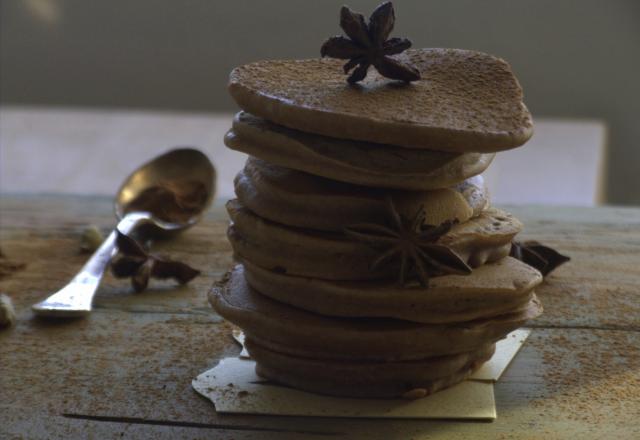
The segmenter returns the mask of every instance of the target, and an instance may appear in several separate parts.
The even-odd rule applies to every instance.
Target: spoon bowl
[[[138,168],[125,179],[117,193],[115,200],[114,209],[116,217],[121,220],[129,213],[139,211],[135,205],[140,196],[151,189],[160,187],[167,182],[175,182],[178,190],[189,191],[188,186],[199,189],[204,194],[197,201],[197,206],[191,206],[189,211],[191,215],[186,218],[164,218],[162,212],[157,209],[162,207],[145,206],[144,210],[150,213],[154,221],[146,224],[151,226],[149,230],[155,235],[166,235],[181,231],[195,225],[200,219],[205,210],[210,206],[215,194],[215,184],[216,174],[215,169],[205,154],[193,148],[177,148],[157,157]]]

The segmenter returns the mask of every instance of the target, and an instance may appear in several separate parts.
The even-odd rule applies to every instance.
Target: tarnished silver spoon
[[[115,213],[119,221],[115,229],[127,235],[137,228],[144,226],[144,232],[150,236],[169,235],[186,229],[197,223],[206,209],[211,204],[215,191],[215,169],[207,157],[200,151],[190,148],[179,148],[168,152],[143,165],[131,174],[121,186],[115,199]],[[43,301],[33,305],[32,309],[38,316],[61,317],[77,317],[86,315],[91,312],[93,298],[108,264],[116,249],[117,233],[114,229],[73,279],[66,286]],[[167,202],[168,192],[175,192],[185,200],[184,204],[179,203],[174,206]]]

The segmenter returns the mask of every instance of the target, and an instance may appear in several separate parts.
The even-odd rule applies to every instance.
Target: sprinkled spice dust
[[[169,222],[183,223],[199,213],[205,204],[208,195],[207,188],[199,181],[183,179],[181,180],[163,181],[154,186],[148,188],[143,191],[134,199],[127,204],[127,211],[148,211],[153,213],[162,220]]]
[[[630,224],[604,222],[600,224],[580,223],[579,218],[574,222],[531,220],[525,221],[526,229],[518,238],[524,240],[538,240],[571,257],[571,262],[561,266],[546,278],[543,284],[536,288],[536,293],[540,298],[545,308],[544,314],[536,319],[535,325],[543,327],[550,326],[607,328],[616,329],[640,329],[640,302],[638,298],[638,286],[640,282],[640,231],[634,218],[629,217]]]
[[[548,337],[531,337],[530,342],[540,354],[542,363],[543,385],[542,395],[535,397],[531,402],[532,406],[542,411],[544,417],[569,420],[591,425],[619,423],[627,423],[631,414],[635,413],[640,417],[640,333],[616,330],[551,329],[545,330],[537,329],[533,332],[547,333]]]

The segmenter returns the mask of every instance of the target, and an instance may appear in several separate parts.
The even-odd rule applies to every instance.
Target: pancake
[[[302,309],[327,316],[346,317],[385,317],[425,323],[456,323],[497,316],[525,306],[531,300],[534,288],[542,282],[542,276],[537,270],[511,257],[506,257],[500,261],[479,267],[468,276],[450,275],[431,278],[429,287],[400,287],[396,282],[362,281],[356,282],[332,281],[278,274],[261,268],[247,261],[244,262],[244,273],[249,285],[262,294],[280,302]]]
[[[531,115],[524,104],[522,89],[506,61],[484,53],[458,49],[414,49],[393,57],[413,65],[421,72],[422,80],[405,85],[383,77],[371,68],[365,80],[354,86],[346,83],[342,70],[343,60],[327,59],[285,60],[264,60],[238,67],[231,72],[228,89],[232,97],[242,109],[278,124],[297,130],[333,137],[401,146],[411,148],[459,152],[493,152],[514,148],[526,142],[533,132]]]
[[[272,123],[244,112],[239,112],[234,119],[233,128],[225,135],[224,142],[228,147],[285,167],[344,182],[367,186],[414,190],[426,190],[449,187],[484,171],[493,160],[494,154],[468,153],[464,154],[410,149],[377,144],[336,139],[292,130]]]
[[[248,338],[270,350],[294,356],[321,359],[379,360],[383,361],[412,360],[465,352],[496,341],[541,313],[542,308],[535,295],[524,308],[497,317],[456,324],[424,324],[385,318],[351,319],[322,316],[283,304],[266,297],[250,287],[245,278],[243,265],[237,265],[231,272],[226,280],[213,288],[209,295],[209,300],[215,310],[223,317],[242,328]]]
[[[395,264],[387,264],[373,272],[369,265],[381,254],[364,243],[351,240],[341,233],[333,232],[325,232],[284,226],[259,217],[243,206],[238,199],[227,202],[226,206],[233,223],[229,228],[227,234],[236,256],[266,269],[288,274],[325,279],[340,280],[361,280],[397,277],[398,269]],[[439,239],[438,243],[448,246],[473,267],[503,258],[509,254],[511,247],[511,240],[521,229],[520,222],[505,212],[493,207],[482,212],[479,216],[461,224],[454,225],[448,233]]]
[[[427,395],[462,381],[492,356],[495,350],[495,344],[489,344],[472,351],[446,356],[400,362],[377,362],[333,361],[296,357],[272,351],[247,338],[245,344],[251,355],[257,362],[256,373],[265,378],[300,389],[317,393],[337,396],[379,398],[400,397],[411,390],[424,389]]]
[[[238,173],[234,181],[236,194],[241,203],[259,216],[277,223],[304,228],[332,231],[341,231],[345,224],[353,224],[366,222],[383,223],[387,220],[387,209],[383,199],[390,193],[400,214],[410,218],[423,205],[426,213],[425,224],[437,224],[456,219],[462,223],[480,214],[489,204],[488,195],[482,176],[475,176],[454,187],[429,191],[403,191],[368,188],[339,182],[271,164],[255,157],[249,157],[243,170]]]

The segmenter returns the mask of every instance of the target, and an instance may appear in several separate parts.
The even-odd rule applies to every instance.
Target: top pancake
[[[524,104],[522,90],[509,65],[503,60],[484,53],[457,49],[418,49],[406,51],[396,57],[414,65],[421,72],[422,80],[409,84],[395,82],[381,76],[373,68],[362,82],[354,86],[348,84],[342,72],[343,61],[331,59],[283,60],[264,60],[238,67],[231,72],[229,86],[230,94],[242,109],[281,125],[298,130],[339,138],[366,141],[405,147],[453,152],[494,152],[514,148],[526,142],[533,132],[531,115]]]

